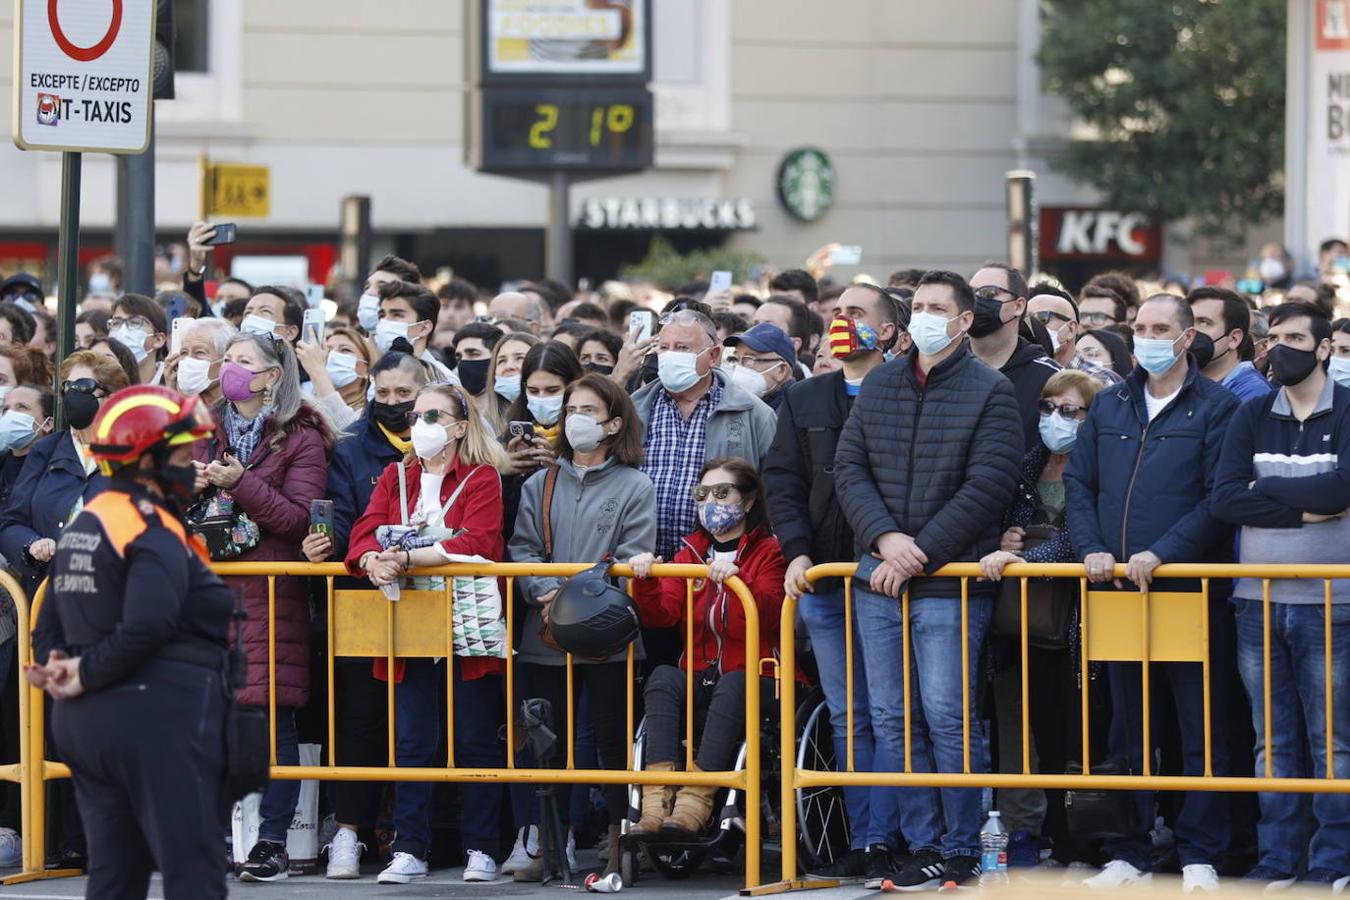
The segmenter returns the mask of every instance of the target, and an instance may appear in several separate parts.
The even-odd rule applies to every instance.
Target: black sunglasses
[[[91,394],[101,391],[106,394],[107,389],[96,380],[91,378],[78,378],[80,379],[67,380],[62,383],[62,392],[73,392]]]

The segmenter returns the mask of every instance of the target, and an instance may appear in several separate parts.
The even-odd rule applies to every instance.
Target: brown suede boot
[[[621,855],[620,842],[620,826],[611,824],[608,828],[607,841],[607,855],[606,864],[602,876],[607,876],[611,874],[620,872]]]
[[[642,801],[641,807],[642,811],[641,818],[631,829],[631,833],[640,834],[655,834],[661,829],[664,818],[669,814],[676,788],[669,786],[643,785],[641,789]],[[660,762],[646,765],[645,771],[671,772],[674,768],[674,762]]]
[[[717,788],[713,786],[681,786],[677,792],[673,811],[664,821],[661,826],[663,831],[674,831],[691,836],[699,836],[706,828],[712,816],[713,798]],[[691,771],[701,772],[696,763]]]

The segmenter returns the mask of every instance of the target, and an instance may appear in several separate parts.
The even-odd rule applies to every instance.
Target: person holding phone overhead
[[[219,425],[214,435],[193,447],[204,499],[251,521],[257,536],[233,558],[243,563],[298,559],[309,528],[311,502],[325,494],[328,455],[335,439],[324,417],[302,398],[295,355],[286,341],[272,334],[240,333],[229,342],[219,372],[223,398],[213,410]],[[302,578],[276,577],[277,760],[282,765],[299,763],[295,711],[307,703],[309,690],[308,599]],[[297,781],[273,781],[262,797],[260,834],[239,877],[246,881],[284,880],[290,868],[284,845],[301,786]],[[267,576],[229,576],[225,581],[241,598],[248,619],[243,623],[243,642],[248,661],[248,681],[238,700],[259,707],[268,703],[269,589]]]

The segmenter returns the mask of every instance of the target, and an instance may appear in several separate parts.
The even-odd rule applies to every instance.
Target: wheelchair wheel
[[[640,862],[638,858],[638,851],[627,846],[621,844],[619,873],[625,887],[630,887],[636,884],[639,879]]]
[[[796,797],[800,856],[802,865],[809,869],[827,867],[850,848],[850,830],[842,790],[837,787],[815,787],[796,790]],[[798,707],[797,716],[798,747],[796,764],[799,769],[831,771],[835,770],[835,753],[829,711],[821,691],[817,688],[810,691]]]

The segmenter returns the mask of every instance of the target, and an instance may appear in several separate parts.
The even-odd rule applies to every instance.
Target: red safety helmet
[[[212,434],[216,427],[208,410],[197,396],[185,396],[166,387],[145,385],[128,387],[118,391],[105,400],[92,425],[91,453],[105,475],[110,475],[124,465],[135,462],[145,454],[158,447],[172,447],[195,442]]]

